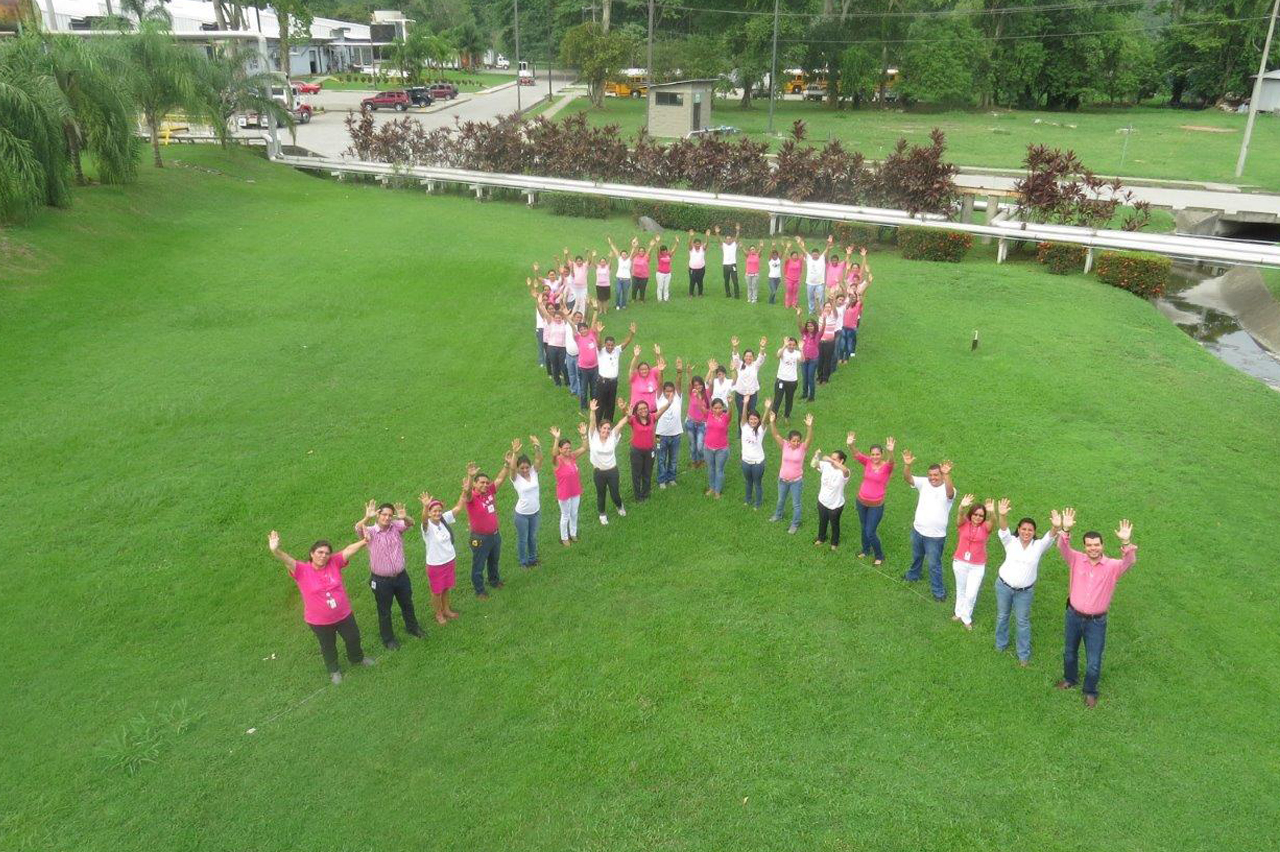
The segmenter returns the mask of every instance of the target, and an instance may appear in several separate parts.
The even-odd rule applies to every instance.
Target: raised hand
[[[915,459],[914,455],[908,450],[904,450],[902,453],[902,457],[904,464],[909,466],[914,463]]]
[[[798,305],[795,309],[795,312],[798,318],[803,316],[802,310]]]
[[[776,422],[776,412],[771,411],[767,411],[767,418],[770,423]]]
[[[530,444],[534,447],[540,449],[541,447],[540,439],[535,435],[529,435]]]
[[[268,543],[270,551],[274,552],[278,550],[280,541],[280,537],[278,532],[274,530],[269,532]]]
[[[1059,529],[1062,529],[1062,514],[1056,509],[1051,509],[1050,514],[1050,518],[1052,526]]]
[[[944,460],[940,466],[941,473],[945,476],[949,475],[951,472],[953,467],[953,463],[949,460]]]
[[[473,462],[469,462],[466,467],[467,473],[469,478],[474,478],[479,471],[479,468],[477,464]]]
[[[736,350],[739,345],[739,338],[736,336],[731,336],[731,347]]]
[[[635,345],[633,348],[633,357],[639,357],[642,351],[641,346]]]
[[[984,507],[986,510],[988,518],[995,512],[995,500],[992,498],[988,498],[984,500]]]
[[[813,413],[808,413],[805,417],[805,425],[808,427],[812,427],[814,420]]]
[[[721,229],[719,225],[715,225],[713,230],[715,234],[719,235],[721,233]]]
[[[401,502],[394,503],[394,509],[397,517],[403,519],[406,514],[406,509],[405,504]]]
[[[1011,504],[1008,498],[1001,498],[998,504],[999,514],[1006,517],[1009,513],[1011,508]]]
[[[860,248],[860,254],[863,259],[867,256],[868,252],[867,248],[865,246]]]
[[[370,499],[365,506],[365,515],[366,519],[371,518],[377,513],[377,504],[376,500]]]
[[[578,431],[581,437],[585,437],[588,431],[588,427],[586,423],[580,422],[578,425]]]
[[[710,359],[708,362],[708,369],[710,373],[714,373],[718,367],[718,362],[714,359]]]
[[[636,333],[637,329],[636,323],[632,322],[629,326],[629,332],[633,335]]]
[[[768,413],[772,406],[772,399],[766,398],[763,403],[763,407],[766,413]]]
[[[658,344],[654,344],[653,349],[655,356],[661,356],[661,351],[660,347]]]
[[[1133,528],[1131,522],[1127,519],[1122,519],[1119,524],[1116,534],[1123,545],[1128,545],[1132,536]]]
[[[518,438],[512,440],[510,453],[507,454],[513,456],[521,450],[522,446],[522,442]]]
[[[599,407],[598,400],[592,399],[589,403],[589,410],[593,413],[597,412]]]
[[[767,346],[767,337],[762,336],[759,343],[759,348],[762,352]]]
[[[558,444],[560,438],[561,432],[558,426],[553,426],[549,430],[554,442]]]
[[[683,368],[683,359],[677,356],[675,363],[676,369],[681,371]]]
[[[424,508],[428,507],[432,501],[432,496],[427,492],[425,491],[420,494],[419,498],[420,502]]]
[[[1062,515],[1062,528],[1069,531],[1075,524],[1076,512],[1074,508],[1068,507],[1063,510]]]
[[[856,433],[853,431],[848,431],[846,438],[846,445],[851,447],[855,445],[856,441]]]
[[[964,494],[961,500],[961,509],[966,508],[973,504],[975,498],[973,494]]]
[[[888,453],[891,454],[894,452],[896,444],[895,437],[890,436],[885,439],[885,448]]]

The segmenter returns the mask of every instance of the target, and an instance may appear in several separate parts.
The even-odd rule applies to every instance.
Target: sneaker
[[[390,651],[398,651],[401,647],[399,641],[393,639],[385,643],[385,647]]]
[[[342,674],[339,672],[331,672],[330,677],[331,683],[334,685],[338,685],[342,682],[343,678]]]
[[[599,520],[602,525],[608,525],[609,521],[606,514],[599,514]]]
[[[789,534],[793,534],[797,532],[798,526],[793,524],[789,527],[788,532]]]
[[[425,632],[418,628],[411,631],[407,631],[411,635],[417,638],[425,638]]]
[[[626,516],[626,512],[625,507],[619,507],[618,510],[618,514],[621,518],[622,517]]]
[[[665,490],[666,488],[666,484],[664,481],[663,483],[659,483],[659,489],[661,490]]]
[[[489,600],[489,595],[485,592],[480,592],[475,595],[478,600]]]
[[[774,515],[769,518],[769,522],[776,522],[781,520],[781,516],[777,515]]]
[[[369,667],[373,666],[377,664],[377,659],[366,655],[361,661],[361,665]]]

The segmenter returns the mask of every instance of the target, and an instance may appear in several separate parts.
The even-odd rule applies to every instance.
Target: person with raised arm
[[[805,418],[806,432],[803,437],[798,430],[790,430],[785,440],[776,428],[776,412],[770,411],[769,416],[769,427],[772,436],[782,452],[778,483],[778,502],[770,521],[781,521],[786,499],[790,497],[793,509],[791,523],[787,533],[793,534],[798,530],[801,519],[803,472],[804,460],[813,435],[813,416],[810,412]]]
[[[709,371],[708,376],[710,383],[709,393],[712,401],[719,400],[724,404],[726,410],[730,410],[733,384],[733,380],[729,378],[728,374],[724,365],[716,363],[715,369]]]
[[[672,272],[673,255],[679,245],[679,238],[677,234],[669,247],[663,243],[659,245],[656,261],[656,271],[657,301],[662,302],[670,301],[670,287]]]
[[[521,443],[519,439],[513,440],[511,452],[507,460],[508,476],[517,496],[513,519],[517,534],[518,561],[521,567],[532,568],[541,563],[538,557],[537,540],[540,523],[540,491],[539,474],[543,460],[541,444],[536,435],[530,435],[529,439],[534,451],[534,460],[521,453]]]
[[[841,260],[841,256],[834,251],[830,251],[827,256],[826,266],[824,272],[824,300],[833,299],[843,284],[847,265]],[[849,252],[853,251],[850,246]],[[833,249],[838,247],[832,246]]]
[[[342,681],[336,646],[337,636],[342,637],[351,664],[375,665],[376,660],[365,655],[361,646],[359,630],[340,574],[352,556],[368,543],[363,537],[336,554],[328,540],[318,540],[310,547],[308,562],[298,561],[280,549],[280,535],[273,529],[269,534],[268,542],[271,555],[282,562],[299,589],[304,605],[304,620],[316,635],[330,679],[336,685]]]
[[[767,260],[767,275],[769,290],[769,304],[775,304],[778,290],[782,280],[783,270],[783,257],[777,247],[777,241],[770,241],[770,248]]]
[[[841,328],[839,334],[837,348],[837,361],[841,364],[846,363],[856,355],[857,332],[864,305],[862,300],[855,290],[850,290],[845,296],[846,300],[841,309]]]
[[[796,242],[804,253],[805,267],[805,277],[808,312],[812,314],[817,312],[824,301],[826,275],[826,255],[831,250],[834,240],[832,236],[828,236],[825,247],[821,249],[815,246],[810,250],[802,238],[796,236]]]
[[[961,498],[957,514],[957,547],[953,559],[953,571],[956,583],[955,604],[953,620],[961,622],[966,630],[972,630],[972,616],[985,572],[987,553],[987,542],[993,525],[996,508],[994,498],[978,503],[972,494],[966,494]]]
[[[797,337],[787,337],[782,348],[777,351],[778,366],[772,404],[772,408],[783,413],[785,421],[789,425],[796,388],[798,384],[800,365],[802,361],[802,355]]]
[[[404,532],[413,527],[413,521],[407,517],[404,504],[381,503],[371,500],[366,505],[363,518],[355,524],[355,533],[368,543],[370,570],[369,584],[376,602],[381,640],[388,650],[397,650],[400,646],[394,632],[392,620],[392,601],[398,602],[407,634],[420,638],[424,636],[416,616],[412,595],[412,584],[406,571],[403,543]]]
[[[606,237],[607,241],[616,264],[615,277],[615,309],[624,310],[627,305],[628,293],[632,285],[633,267],[633,256],[638,244],[638,240],[633,238],[628,248],[619,250],[610,237]]]
[[[603,325],[597,322],[593,323],[586,319],[578,319],[572,334],[572,338],[577,349],[577,371],[578,377],[577,388],[580,410],[586,411],[588,399],[595,398],[599,373],[599,336],[603,331]]]
[[[747,247],[746,251],[744,269],[747,287],[747,303],[752,304],[757,303],[759,298],[759,288],[761,253],[759,245],[753,244]]]
[[[739,281],[737,263],[738,245],[738,239],[740,235],[740,224],[735,223],[735,232],[731,235],[721,236],[721,230],[718,224],[714,227],[714,231],[721,244],[722,256],[722,265],[725,293],[726,297],[740,298]],[[729,288],[732,281],[732,294]]]
[[[497,589],[503,587],[499,571],[501,539],[496,501],[496,494],[501,485],[505,481],[514,451],[509,451],[504,457],[504,462],[495,479],[480,471],[474,461],[467,464],[467,476],[463,490],[463,500],[468,516],[472,554],[471,578],[476,596],[482,601],[488,598],[485,583],[486,572],[490,588]]]
[[[733,416],[724,401],[713,397],[707,419],[704,454],[708,462],[708,488],[705,494],[720,499],[723,493],[725,473],[729,452],[728,430]]]
[[[820,489],[818,497],[818,510],[819,524],[815,547],[826,544],[828,524],[831,528],[831,551],[837,550],[840,543],[840,522],[845,502],[845,490],[850,474],[850,469],[846,466],[847,456],[844,451],[836,451],[824,457],[820,450],[816,449],[809,466],[820,472]]]
[[[946,601],[946,589],[943,579],[941,560],[945,545],[951,510],[956,494],[951,476],[952,464],[949,460],[929,466],[926,477],[913,476],[911,472],[914,456],[908,449],[902,452],[904,481],[918,492],[918,501],[911,534],[912,562],[904,577],[909,583],[921,580],[924,561],[928,560],[931,590],[936,601]]]
[[[758,355],[751,350],[746,350],[740,357],[738,353],[738,337],[731,337],[731,367],[733,375],[734,404],[740,426],[743,421],[744,411],[751,410],[760,393],[759,371],[765,361],[767,338],[762,337],[759,342]]]
[[[633,500],[637,503],[642,503],[650,497],[656,451],[656,416],[646,400],[633,398],[627,423],[631,428],[630,460]]]
[[[658,241],[658,237],[655,236],[646,244],[634,239],[632,245],[632,299],[642,303],[646,301],[646,290],[650,275],[651,253]]]
[[[690,436],[690,450],[691,466],[695,469],[705,465],[704,451],[707,419],[711,403],[710,393],[702,376],[694,375],[690,381],[688,400],[688,414],[684,424],[686,433]]]
[[[611,299],[611,275],[609,254],[600,255],[597,259],[596,253],[593,249],[589,255],[595,270],[595,298],[597,312],[602,315],[607,312]]]
[[[459,616],[449,605],[449,593],[456,583],[456,552],[453,526],[465,505],[465,495],[468,479],[464,478],[463,491],[452,508],[446,510],[442,501],[425,492],[420,495],[422,510],[421,533],[425,549],[425,569],[431,593],[433,609],[437,623],[442,625]]]
[[[589,266],[587,260],[581,255],[576,255],[570,263],[572,288],[572,299],[575,310],[586,315],[589,309],[588,284],[588,278]],[[564,255],[567,259],[569,255],[568,246],[564,248]]]
[[[763,503],[763,480],[765,468],[765,456],[764,443],[765,431],[761,413],[749,408],[744,421],[740,423],[741,457],[741,467],[745,484],[744,504],[756,510],[760,509]],[[763,406],[765,416],[769,413],[772,401],[766,398]]]
[[[606,526],[609,522],[606,513],[605,495],[607,490],[621,518],[627,514],[620,495],[616,451],[617,445],[629,416],[626,400],[621,403],[623,414],[616,424],[606,419],[597,423],[598,403],[594,400],[590,406],[588,442],[589,458],[594,470],[593,476],[596,492],[600,523]]]
[[[869,554],[873,555],[874,566],[880,566],[885,558],[881,541],[878,535],[878,527],[883,517],[886,491],[894,466],[893,455],[896,443],[892,436],[886,438],[883,444],[872,444],[866,455],[857,450],[855,432],[850,431],[847,436],[846,443],[856,462],[863,466],[864,473],[855,502],[861,530],[861,549],[857,557],[862,560]]]
[[[1102,534],[1096,531],[1086,532],[1083,537],[1084,552],[1071,549],[1070,534],[1076,519],[1075,508],[1068,508],[1052,520],[1059,527],[1058,546],[1069,570],[1069,595],[1064,618],[1064,674],[1057,687],[1064,690],[1074,688],[1079,678],[1079,644],[1084,641],[1086,657],[1086,667],[1083,689],[1085,707],[1096,707],[1109,608],[1118,580],[1135,564],[1137,547],[1132,542],[1133,526],[1128,519],[1121,520],[1115,534],[1121,545],[1121,558],[1105,556]]]
[[[534,290],[531,290],[538,311],[544,319],[543,335],[546,353],[547,370],[557,387],[569,382],[567,363],[566,337],[569,332],[569,324],[561,310],[557,307],[545,305]]]
[[[827,384],[834,370],[835,360],[836,336],[840,329],[840,317],[834,305],[829,301],[824,304],[818,321],[819,329],[819,353],[816,376],[818,384]]]
[[[648,404],[650,412],[656,411],[657,397],[662,384],[662,376],[667,364],[662,356],[660,346],[654,344],[653,348],[655,363],[651,366],[647,361],[639,360],[643,349],[638,345],[634,346],[632,358],[628,368],[629,382],[629,395],[633,406],[642,400]]]
[[[611,421],[615,414],[621,357],[627,346],[631,344],[636,332],[636,324],[631,322],[627,337],[618,345],[611,335],[604,337],[603,346],[597,351],[598,368],[596,401],[598,401],[602,419]],[[604,332],[603,326],[599,325],[599,331]]]
[[[683,412],[684,359],[676,358],[676,382],[664,382],[658,404],[656,432],[657,448],[657,477],[660,490],[676,486],[681,439],[684,431]]]
[[[1009,645],[1008,625],[1011,611],[1017,620],[1016,652],[1020,667],[1028,667],[1032,649],[1030,616],[1040,560],[1049,547],[1056,541],[1060,518],[1055,511],[1050,531],[1037,540],[1037,524],[1031,517],[1024,517],[1016,524],[1016,536],[1010,532],[1008,520],[1011,504],[1007,497],[998,501],[999,526],[998,535],[1005,551],[1005,558],[998,571],[995,587],[997,606],[995,648],[1003,653]]]
[[[552,427],[550,431],[553,438],[552,462],[556,485],[556,496],[560,511],[560,538],[563,546],[568,547],[577,542],[578,520],[582,488],[578,460],[587,450],[588,427],[586,423],[578,423],[581,444],[577,451],[573,449],[570,440],[561,438],[559,427]]]
[[[801,252],[792,248],[788,254],[783,264],[783,275],[785,283],[784,300],[784,307],[791,308],[798,308],[798,294],[801,277],[805,269],[805,262]],[[786,239],[783,243],[784,248],[788,245],[795,245],[792,241]]]
[[[797,306],[798,327],[800,340],[802,385],[801,390],[802,398],[811,402],[815,400],[820,349],[821,332],[817,320],[805,319],[802,309]]]
[[[700,297],[704,295],[704,281],[706,269],[706,252],[710,237],[710,230],[705,231],[702,239],[698,238],[693,230],[689,230],[688,235],[690,240],[688,264],[689,272],[689,296],[694,297],[696,288],[696,295]]]

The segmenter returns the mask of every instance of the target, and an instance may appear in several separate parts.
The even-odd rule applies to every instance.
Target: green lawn
[[[333,183],[239,155],[185,146],[133,188],[78,190],[75,206],[0,235],[0,356],[9,377],[0,388],[8,592],[0,637],[6,650],[0,848],[7,850],[394,850],[1040,849],[1260,849],[1274,846],[1280,776],[1275,537],[1280,396],[1214,359],[1141,300],[1083,277],[1050,277],[1028,263],[933,265],[872,253],[877,278],[857,359],[819,392],[817,445],[833,450],[851,427],[867,441],[892,433],[924,460],[952,457],[960,490],[1013,498],[1018,513],[1076,504],[1082,530],[1133,518],[1142,556],[1115,595],[1099,709],[1051,687],[1060,674],[1063,562],[1048,555],[1034,609],[1035,660],[1027,671],[992,650],[992,568],[969,635],[920,590],[900,582],[914,500],[900,480],[892,484],[882,533],[890,555],[885,571],[813,548],[815,480],[805,484],[805,524],[795,537],[744,507],[735,449],[723,502],[704,500],[698,474],[602,529],[584,500],[582,544],[567,553],[555,543],[556,505],[544,487],[543,568],[524,574],[515,565],[510,488],[501,495],[507,587],[481,606],[459,587],[461,619],[329,688],[294,587],[264,545],[273,526],[296,555],[320,535],[345,544],[367,498],[410,501],[424,488],[452,492],[470,458],[492,469],[510,438],[576,422],[577,408],[536,369],[524,275],[528,261],[626,236],[629,224],[557,218],[513,205]],[[778,341],[795,319],[781,308],[722,301],[713,279],[705,302],[687,302],[676,279],[674,301],[627,311],[643,342],[697,360],[726,356],[729,334]],[[346,581],[368,644],[376,646],[376,621],[358,555]],[[407,544],[421,611],[429,608],[416,532]],[[138,754],[152,758],[131,776],[117,763]]]
[[[514,82],[514,75],[491,72],[465,72],[449,70],[440,71],[430,70],[423,74],[423,81],[433,82],[441,80],[453,83],[461,91],[473,91]],[[399,84],[399,80],[385,80],[381,86],[375,86],[371,83],[363,81],[349,82],[330,76],[310,79],[322,79],[324,89],[343,91],[370,91],[392,87]]]
[[[1280,148],[1280,120],[1264,114],[1258,117],[1244,176],[1236,180],[1234,170],[1246,117],[1212,110],[1192,111],[1155,108],[1093,108],[1074,113],[989,111],[928,113],[911,113],[870,109],[834,111],[822,105],[791,100],[775,104],[774,132],[786,135],[795,119],[806,121],[811,141],[823,142],[834,137],[875,160],[891,152],[899,137],[914,143],[926,143],[934,126],[946,131],[950,160],[966,166],[1020,168],[1028,143],[1075,150],[1086,166],[1101,174],[1169,179],[1243,183],[1280,191],[1280,158],[1273,153]],[[568,105],[557,117],[585,110],[594,124],[615,123],[629,136],[644,125],[645,104],[643,100],[607,99],[603,110],[592,109],[584,97]],[[712,123],[736,126],[741,132],[764,137],[768,124],[768,101],[760,101],[745,111],[736,102],[717,99],[714,104]],[[1126,153],[1122,129],[1132,124],[1134,130]]]

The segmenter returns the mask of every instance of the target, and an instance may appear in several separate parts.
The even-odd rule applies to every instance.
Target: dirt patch
[[[1198,125],[1181,125],[1180,128],[1181,129],[1197,132],[1216,133],[1233,133],[1237,131],[1232,128],[1226,128]]]

